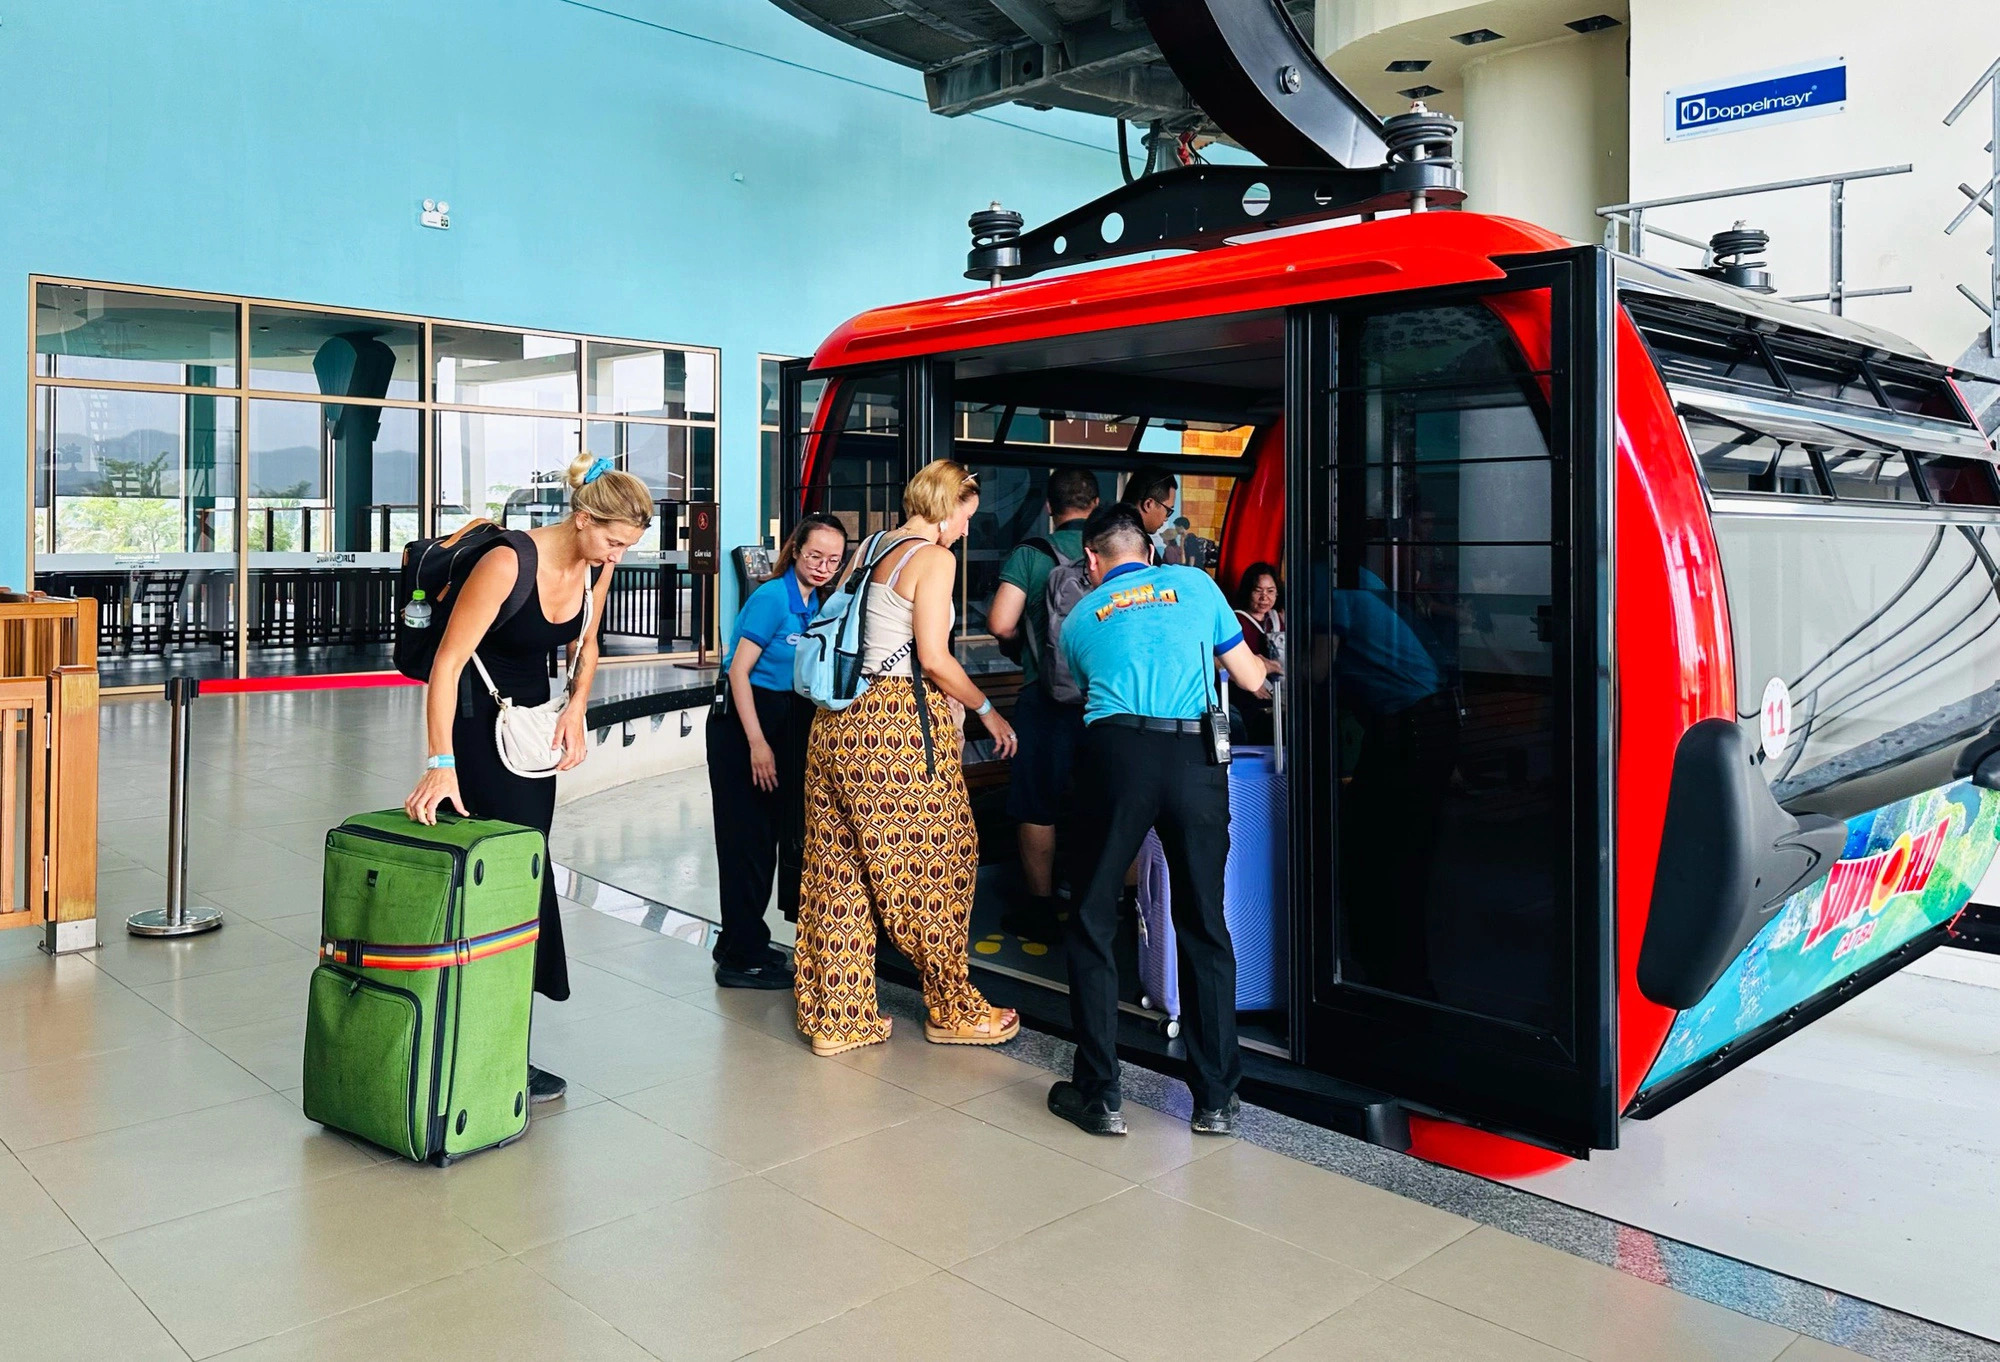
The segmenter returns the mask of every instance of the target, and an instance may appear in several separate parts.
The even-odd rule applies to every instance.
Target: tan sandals
[[[945,1045],[995,1046],[1011,1041],[1020,1033],[1020,1018],[1013,1010],[989,1007],[987,1017],[975,1023],[968,1023],[952,1028],[939,1027],[927,1018],[925,1026],[925,1039],[931,1043]]]
[[[868,1046],[886,1042],[893,1028],[893,1018],[883,1018],[884,1028],[881,1036],[841,1041],[833,1041],[815,1037],[810,1038],[812,1052],[818,1057],[830,1057]]]

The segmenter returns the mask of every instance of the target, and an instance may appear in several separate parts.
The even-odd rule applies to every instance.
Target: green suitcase
[[[328,833],[325,846],[321,962],[312,974],[304,1056],[305,1116],[412,1159],[443,1165],[458,1156],[507,1143],[524,1133],[529,1118],[526,1087],[533,965],[547,849],[539,831],[498,821],[442,817],[436,826],[417,825],[401,809],[356,815]]]

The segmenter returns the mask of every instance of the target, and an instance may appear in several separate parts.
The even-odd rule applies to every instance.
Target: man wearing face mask
[[[1236,685],[1254,693],[1265,687],[1265,664],[1248,648],[1227,599],[1206,574],[1192,567],[1149,565],[1149,536],[1142,507],[1124,501],[1094,513],[1083,534],[1094,589],[1074,606],[1059,640],[1071,672],[1085,690],[1085,736],[1078,762],[1081,848],[1092,869],[1071,923],[1067,949],[1070,995],[1077,1045],[1072,1080],[1055,1084],[1048,1097],[1049,1110],[1092,1134],[1125,1134],[1116,1052],[1118,976],[1113,950],[1119,891],[1149,829],[1157,830],[1168,864],[1174,925],[1182,955],[1182,1020],[1196,1133],[1223,1135],[1236,1131],[1241,1070],[1235,1026],[1236,964],[1222,908],[1229,819],[1226,725],[1219,751],[1214,732],[1218,662]]]

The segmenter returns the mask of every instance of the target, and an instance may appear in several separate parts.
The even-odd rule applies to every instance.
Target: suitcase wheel
[[[1163,1034],[1169,1039],[1177,1038],[1180,1033],[1180,1024],[1177,1018],[1168,1018],[1162,1023],[1160,1028]]]
[[[1141,1008],[1148,1010],[1155,1010],[1152,1002],[1149,996],[1142,993],[1139,1002]]]

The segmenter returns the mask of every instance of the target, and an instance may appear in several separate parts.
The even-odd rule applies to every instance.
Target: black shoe
[[[794,986],[794,975],[790,962],[773,953],[754,964],[741,966],[718,963],[715,970],[715,979],[718,987],[768,990],[791,990]]]
[[[1058,1081],[1050,1088],[1047,1105],[1051,1112],[1093,1135],[1123,1136],[1128,1132],[1122,1110],[1104,1098],[1090,1099],[1071,1081]]]
[[[1232,1093],[1224,1107],[1209,1109],[1196,1109],[1190,1123],[1193,1134],[1223,1136],[1236,1135],[1239,1130],[1241,1106],[1240,1098]]]
[[[528,1095],[531,1104],[539,1104],[561,1099],[566,1093],[567,1088],[566,1081],[560,1077],[530,1064],[528,1071]]]

